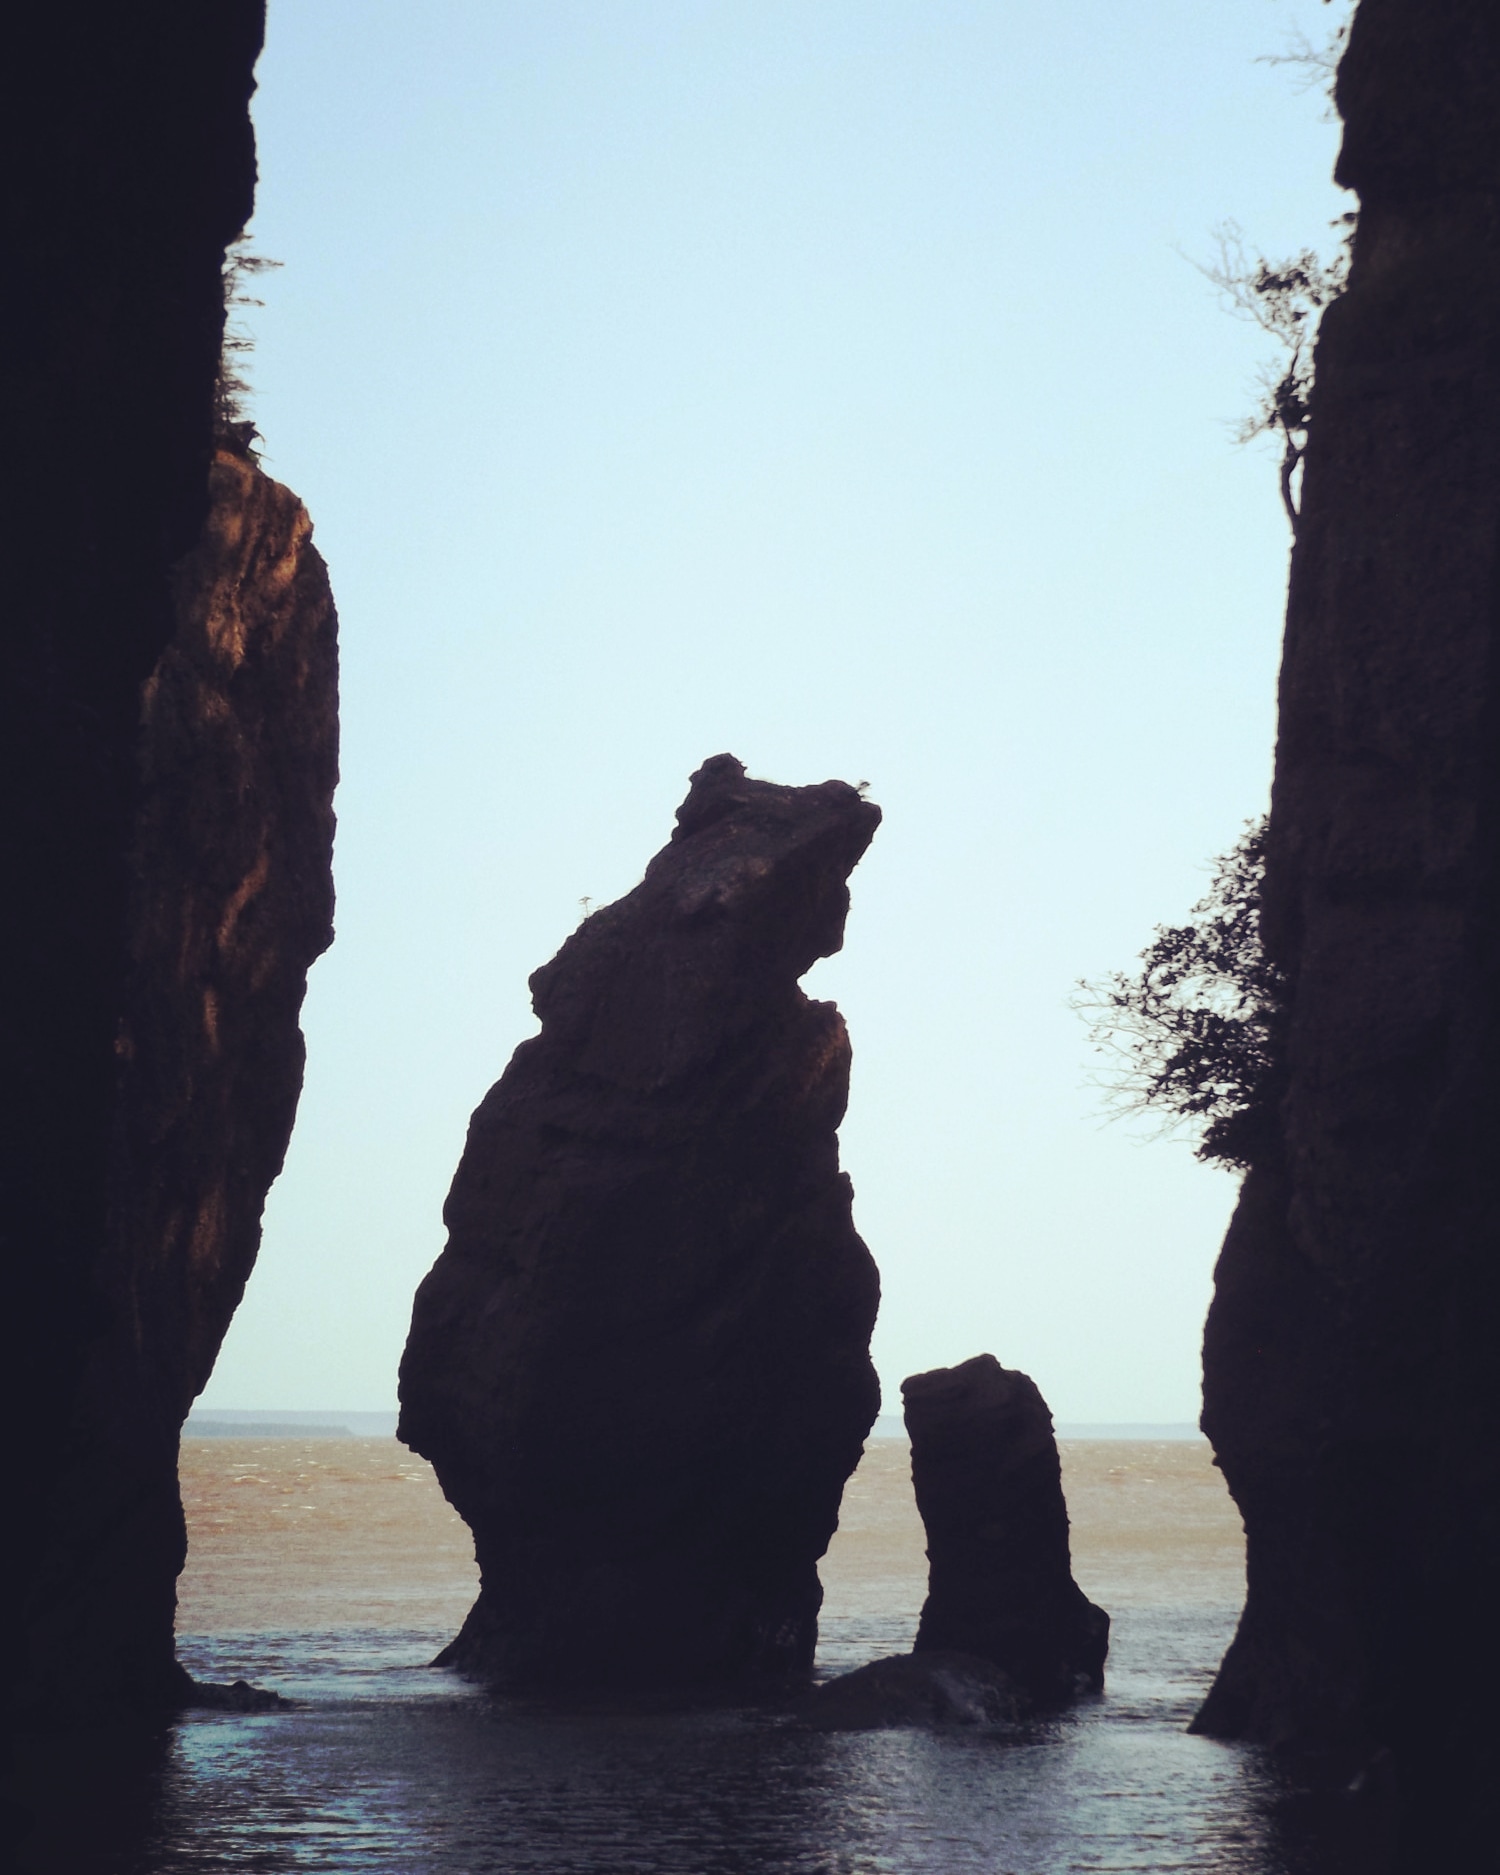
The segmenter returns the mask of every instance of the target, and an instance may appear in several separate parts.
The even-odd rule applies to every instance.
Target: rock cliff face
[[[230,440],[217,449],[210,479],[211,509],[200,543],[174,570],[178,630],[143,690],[140,795],[133,850],[129,981],[116,1050],[120,1063],[116,1216],[135,1295],[164,1276],[167,1288],[150,1307],[181,1357],[180,1415],[204,1385],[255,1258],[261,1207],[284,1158],[302,1082],[304,1050],[298,1021],[309,967],[333,939],[333,796],[338,776],[337,621],[326,569],[303,504]]]
[[[221,256],[250,214],[255,170],[248,106],[262,27],[261,0],[143,0],[131,7],[84,0],[65,9],[25,8],[9,23],[0,77],[0,224],[10,283],[0,302],[0,404],[11,471],[0,515],[4,549],[4,682],[0,684],[0,872],[7,896],[0,1012],[9,1100],[0,1139],[0,1405],[14,1437],[7,1493],[10,1638],[3,1669],[8,1697],[30,1707],[73,1672],[105,1706],[131,1707],[143,1681],[130,1637],[96,1628],[81,1601],[68,1610],[106,1533],[78,1490],[74,1468],[103,1435],[82,1401],[93,1373],[133,1331],[115,1302],[113,1196],[119,1174],[119,1034],[131,971],[131,855],[139,833],[141,689],[177,631],[170,569],[197,542],[207,516],[215,383],[223,320]],[[165,1343],[141,1349],[142,1367],[180,1359]]]
[[[530,984],[542,1032],[524,1043],[477,1111],[447,1205],[448,1246],[419,1290],[401,1371],[401,1438],[432,1460],[447,1495],[475,1531],[481,1596],[445,1661],[499,1683],[550,1687],[731,1682],[809,1667],[821,1594],[815,1566],[836,1525],[839,1499],[879,1405],[867,1348],[879,1296],[876,1269],[854,1229],[835,1136],[847,1099],[850,1045],[835,1007],[806,999],[797,979],[842,944],[849,874],[879,825],[879,810],[839,781],[795,789],[749,779],[734,757],[717,756],[696,773],[672,838],[632,893],[588,918]]]
[[[78,1698],[131,1708],[174,1701],[187,1689],[173,1658],[174,1585],[186,1551],[176,1472],[179,1427],[207,1378],[258,1251],[262,1204],[285,1154],[301,1084],[304,1052],[298,1020],[308,966],[332,939],[332,794],[337,777],[336,620],[326,573],[301,503],[231,445],[212,464],[210,513],[198,545],[174,569],[175,634],[142,689],[126,924],[127,963],[117,1021],[105,1231],[90,1283],[94,1330],[69,1403],[70,1444],[54,1476],[52,1524],[35,1534],[48,1566],[29,1603],[30,1697],[43,1708]]]
[[[1360,194],[1360,221],[1348,294],[1325,319],[1288,613],[1263,929],[1292,986],[1294,1010],[1280,1156],[1249,1175],[1222,1253],[1205,1341],[1205,1425],[1247,1524],[1250,1589],[1239,1632],[1198,1723],[1208,1733],[1389,1754],[1403,1811],[1405,1865],[1427,1869],[1494,1837],[1496,1631],[1490,1608],[1500,1569],[1500,1442],[1493,1369],[1500,1324],[1500,627],[1500,12],[1487,0],[1363,0],[1338,83],[1346,131],[1338,175]]]
[[[1050,1412],[1031,1379],[983,1354],[952,1369],[938,1369],[906,1379],[902,1386],[916,1500],[928,1535],[929,1587],[914,1648],[918,1655],[934,1650],[974,1655],[995,1663],[1039,1705],[1054,1705],[1103,1686],[1110,1617],[1084,1596],[1071,1577],[1068,1521]]]

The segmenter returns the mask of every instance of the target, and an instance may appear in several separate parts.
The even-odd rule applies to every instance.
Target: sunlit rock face
[[[836,1132],[846,1104],[851,1050],[837,1009],[804,996],[798,978],[842,945],[850,873],[876,831],[880,811],[841,781],[796,788],[749,779],[733,756],[715,756],[696,773],[671,839],[633,892],[589,917],[530,982],[542,1032],[522,1044],[476,1113],[447,1205],[448,1245],[419,1290],[401,1373],[401,1437],[427,1457],[475,1536],[482,1595],[444,1661],[498,1683],[549,1687],[739,1682],[810,1666],[821,1594],[815,1566],[835,1527],[840,1496],[879,1405],[868,1345],[879,1296],[876,1270],[852,1223],[850,1182],[839,1170]]]
[[[1068,1521],[1050,1412],[1031,1378],[983,1354],[953,1368],[932,1370],[903,1381],[904,1418],[911,1441],[913,1486],[928,1538],[929,1587],[914,1648],[918,1655],[935,1650],[973,1655],[992,1661],[1036,1703],[1051,1706],[1102,1687],[1109,1632],[1109,1615],[1086,1599],[1071,1577]]]
[[[1500,1336],[1500,408],[1500,11],[1488,0],[1363,0],[1338,83],[1346,131],[1338,174],[1361,198],[1350,288],[1322,328],[1301,522],[1292,565],[1266,887],[1265,938],[1291,983],[1294,1011],[1280,1156],[1249,1175],[1221,1256],[1205,1342],[1205,1426],[1246,1522],[1249,1592],[1239,1632],[1198,1722],[1203,1731],[1377,1757],[1400,1796],[1400,1866],[1481,1866],[1496,1840],[1495,1582],[1500,1579],[1500,1447],[1494,1355]]]
[[[337,622],[328,575],[301,500],[263,473],[246,451],[227,441],[215,453],[209,522],[197,547],[175,570],[179,630],[143,691],[142,790],[134,852],[130,993],[117,1040],[122,1076],[120,1160],[126,1177],[121,1229],[151,1254],[134,1260],[167,1270],[187,1402],[203,1388],[257,1252],[263,1200],[283,1161],[302,1083],[304,1048],[299,1022],[308,968],[333,939],[333,796],[337,778]]]

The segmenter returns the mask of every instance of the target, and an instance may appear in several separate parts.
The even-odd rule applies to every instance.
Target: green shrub
[[[1159,927],[1136,972],[1079,984],[1072,1005],[1090,1021],[1090,1040],[1109,1065],[1096,1076],[1114,1113],[1150,1111],[1163,1116],[1165,1132],[1193,1131],[1199,1158],[1243,1169],[1272,1160],[1279,1148],[1278,1107],[1284,1088],[1288,1005],[1285,978],[1261,947],[1260,919],[1266,832],[1265,819],[1250,824],[1236,845],[1217,862],[1211,888],[1182,926]]]

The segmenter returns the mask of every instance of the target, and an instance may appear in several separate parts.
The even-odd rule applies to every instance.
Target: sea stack
[[[1040,1706],[1054,1705],[1102,1687],[1110,1617],[1083,1595],[1071,1576],[1068,1521],[1050,1412],[1032,1380],[985,1353],[955,1367],[922,1373],[903,1381],[904,1418],[911,1439],[913,1485],[928,1536],[929,1592],[921,1614],[915,1652],[938,1650],[979,1656],[997,1665]]]
[[[879,825],[880,811],[844,782],[791,788],[749,778],[736,758],[720,754],[698,769],[670,840],[632,893],[588,917],[530,984],[542,1032],[522,1044],[475,1114],[445,1211],[448,1245],[419,1289],[401,1372],[401,1438],[431,1460],[449,1498],[474,1530],[481,1596],[442,1662],[498,1685],[561,1688],[734,1684],[810,1668],[821,1592],[816,1569],[880,1399],[867,1348],[879,1298],[876,1269],[851,1220],[852,1187],[838,1167],[837,1129],[846,1105],[851,1049],[837,1009],[804,996],[799,977],[842,945],[850,873]]]

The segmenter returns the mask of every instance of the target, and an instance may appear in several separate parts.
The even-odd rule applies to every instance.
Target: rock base
[[[957,1651],[933,1650],[885,1658],[825,1683],[813,1696],[807,1722],[818,1730],[835,1731],[964,1727],[1006,1729],[1017,1726],[1031,1706],[1024,1689],[990,1661]]]

